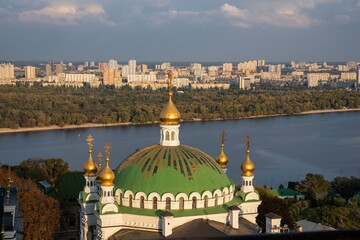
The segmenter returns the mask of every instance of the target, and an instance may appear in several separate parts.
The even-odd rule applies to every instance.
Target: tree
[[[45,159],[45,170],[47,174],[49,180],[57,179],[59,177],[63,174],[67,172],[68,172],[68,163],[63,160],[64,159],[56,158]]]
[[[325,196],[329,187],[329,184],[322,175],[309,173],[310,174],[307,174],[305,178],[301,183],[301,188],[302,192],[305,192],[310,199],[316,203],[317,203],[319,199]]]

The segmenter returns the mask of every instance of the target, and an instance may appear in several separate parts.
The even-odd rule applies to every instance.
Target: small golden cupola
[[[221,150],[216,159],[216,161],[220,166],[222,169],[226,169],[227,168],[228,158],[224,152],[224,145],[225,137],[225,133],[226,132],[222,131],[221,136]]]
[[[181,114],[180,113],[172,101],[172,94],[173,96],[172,89],[172,79],[173,75],[172,74],[172,70],[168,71],[169,82],[168,91],[169,100],[168,102],[163,108],[160,114],[160,116],[161,124],[174,125],[178,125],[181,118]]]
[[[111,168],[109,167],[110,155],[110,151],[111,145],[107,143],[105,146],[106,157],[105,162],[106,160],[106,164],[104,168],[101,172],[99,176],[99,178],[101,182],[101,186],[112,186],[114,185],[113,182],[115,178],[115,175]]]
[[[247,136],[246,139],[246,143],[247,147],[246,152],[246,158],[244,162],[242,163],[241,167],[242,173],[243,171],[243,176],[253,176],[253,172],[255,168],[253,163],[250,158],[250,142],[251,140],[250,136]]]
[[[90,135],[89,134],[86,140],[89,146],[89,157],[87,161],[85,163],[83,167],[85,174],[85,176],[96,176],[98,169],[98,168],[95,162],[93,161],[92,156],[92,149],[93,145],[92,143],[94,139],[92,139],[94,138]]]

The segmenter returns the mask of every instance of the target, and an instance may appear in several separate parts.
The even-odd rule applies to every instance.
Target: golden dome
[[[253,163],[250,158],[250,151],[251,150],[247,149],[246,154],[246,158],[244,162],[243,162],[241,166],[241,170],[243,171],[243,176],[253,176],[253,172],[255,168]]]
[[[89,148],[89,157],[87,161],[85,163],[83,167],[85,174],[85,176],[95,176],[97,174],[98,168],[95,162],[93,161],[92,156],[92,141],[94,140],[92,136],[90,135],[89,134],[86,140],[88,142]]]
[[[170,71],[168,72],[169,80],[169,94],[168,92],[169,97],[169,101],[163,108],[160,114],[160,119],[162,124],[178,124],[180,120],[181,116],[180,112],[178,110],[172,101],[172,72]]]
[[[111,168],[109,166],[109,160],[110,162],[109,153],[110,155],[109,150],[112,147],[108,144],[105,145],[106,153],[106,165],[104,169],[101,172],[99,176],[99,178],[101,182],[101,186],[112,186],[114,185],[113,182],[115,178],[115,175]]]
[[[227,168],[228,158],[224,152],[224,144],[222,144],[221,147],[221,151],[218,155],[216,159],[216,161],[220,166],[222,168]]]

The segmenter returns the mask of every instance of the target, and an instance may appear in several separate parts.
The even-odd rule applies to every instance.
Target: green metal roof
[[[65,203],[75,204],[77,203],[77,199],[80,191],[82,191],[85,185],[85,181],[84,174],[83,172],[68,172],[61,176],[61,177],[55,187],[50,191],[49,196],[59,200],[60,202]]]
[[[134,193],[139,192],[144,192],[148,194],[152,192],[157,192],[161,194],[168,192],[175,195],[181,192],[188,194],[192,192],[203,192],[207,190],[212,191],[216,189],[222,189],[233,184],[233,183],[222,170],[212,157],[198,149],[185,145],[181,145],[173,147],[169,146],[153,145],[148,147],[138,150],[132,154],[121,163],[116,171],[116,177],[114,183],[116,188],[122,189],[123,191],[130,190]]]
[[[303,194],[299,192],[289,188],[285,188],[283,189],[272,189],[272,191],[275,195],[283,197],[290,196],[296,196],[303,195]]]

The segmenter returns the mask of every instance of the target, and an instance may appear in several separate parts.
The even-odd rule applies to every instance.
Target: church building
[[[84,166],[85,187],[79,194],[78,200],[80,207],[80,238],[85,240],[90,239],[120,239],[125,236],[131,236],[135,239],[152,238],[215,236],[250,234],[257,231],[256,219],[258,206],[261,202],[253,184],[254,178],[254,165],[250,158],[250,137],[247,138],[246,157],[241,166],[242,174],[241,188],[236,190],[234,181],[229,178],[226,173],[228,159],[224,151],[224,134],[222,134],[221,150],[216,159],[194,147],[180,144],[180,123],[181,115],[172,100],[172,75],[170,71],[169,76],[169,98],[160,114],[160,142],[137,150],[120,163],[113,163],[110,159],[110,144],[105,144],[105,166],[101,167],[101,153],[99,157],[100,161],[98,165],[92,158],[94,139],[89,134],[87,141],[89,148],[89,157]],[[119,164],[117,168],[113,171],[110,165]]]

